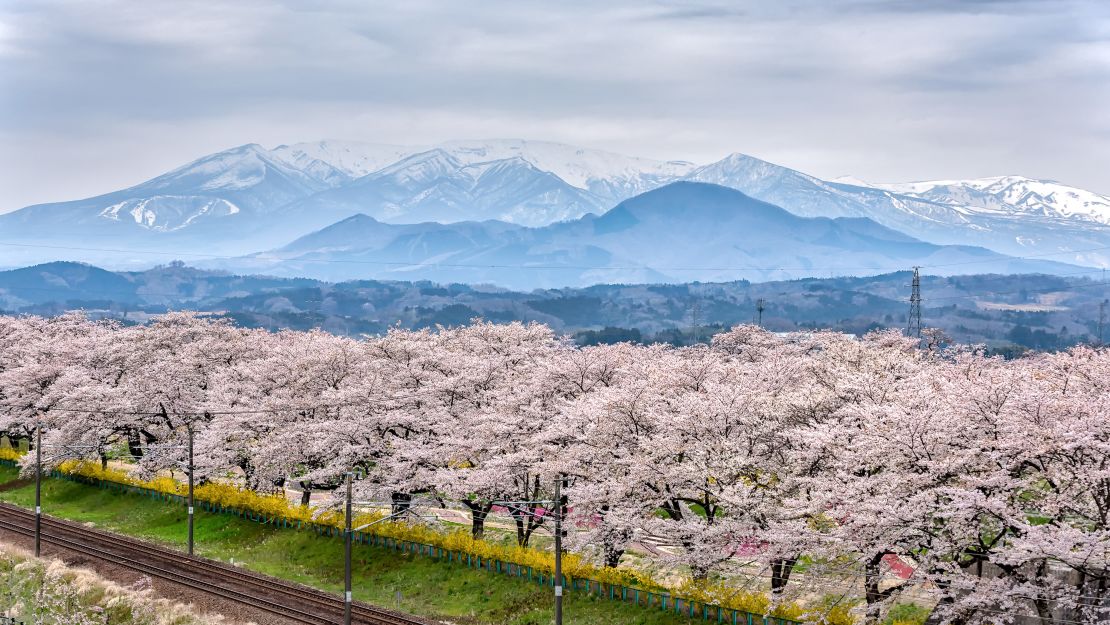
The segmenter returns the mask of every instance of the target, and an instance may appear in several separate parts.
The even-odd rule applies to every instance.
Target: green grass
[[[530,582],[415,555],[359,544],[354,551],[354,596],[358,600],[415,614],[471,624],[541,625],[553,622],[552,590]],[[225,515],[208,513],[198,509],[195,521],[195,537],[198,555],[237,563],[253,570],[335,592],[343,590],[343,545],[340,537],[320,537],[310,532],[276,528]],[[183,549],[188,536],[184,507],[133,495],[112,494],[94,487],[61,480],[45,480],[43,487],[44,514],[93,524],[102,528]],[[564,622],[570,625],[666,625],[694,622],[690,619],[652,609],[619,603],[571,592],[564,599]],[[31,485],[0,493],[0,501],[33,508],[35,488]],[[16,469],[0,466],[0,484],[16,479]]]
[[[894,606],[889,612],[884,622],[887,625],[891,625],[898,622],[905,623],[924,623],[932,611],[928,608],[911,603],[901,603]]]

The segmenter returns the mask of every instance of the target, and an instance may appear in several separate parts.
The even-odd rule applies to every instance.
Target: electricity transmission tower
[[[765,303],[766,303],[764,298],[759,298],[756,300],[757,320],[757,325],[762,327],[762,315],[765,308]]]
[[[695,299],[691,305],[691,310],[693,339],[693,343],[696,344],[700,342],[699,330],[698,323],[699,325],[700,302]]]
[[[921,299],[920,284],[920,267],[914,266],[913,271],[912,288],[910,300],[910,308],[907,329],[907,336],[920,338],[922,329]]]

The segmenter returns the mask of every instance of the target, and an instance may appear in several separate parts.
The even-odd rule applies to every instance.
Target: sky
[[[34,203],[81,198],[130,186],[208,153],[245,143],[278,144],[329,139],[424,145],[450,139],[523,138],[557,141],[653,158],[710,162],[739,151],[826,178],[848,175],[879,182],[1016,174],[1051,179],[1110,195],[1110,3],[1103,0],[805,0],[653,3],[642,0],[429,2],[217,1],[0,0],[0,213]]]

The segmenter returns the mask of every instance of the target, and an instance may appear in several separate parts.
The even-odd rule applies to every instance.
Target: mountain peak
[[[762,159],[740,152],[732,152],[723,159],[717,162],[744,163],[773,164]]]
[[[338,222],[333,225],[340,226],[350,226],[368,224],[377,224],[381,222],[364,213],[357,213]]]
[[[735,189],[715,184],[697,181],[678,181],[644,193],[621,203],[615,208],[621,208],[638,217],[645,217],[649,215],[658,215],[672,218],[676,216],[703,217],[710,215],[717,219],[732,219],[744,213],[751,214],[760,213],[766,216],[793,216],[783,209],[755,199]]]
[[[374,178],[388,177],[392,176],[428,178],[441,177],[453,170],[461,168],[462,164],[447,151],[441,148],[434,148],[429,150],[410,155],[372,174]]]

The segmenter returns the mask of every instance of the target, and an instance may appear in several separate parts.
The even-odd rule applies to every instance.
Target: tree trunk
[[[1038,617],[1043,625],[1052,625],[1053,619],[1050,602],[1042,596],[1033,600],[1033,601]]]
[[[140,432],[136,430],[128,431],[127,438],[128,452],[132,457],[132,459],[137,461],[143,457],[142,441],[141,439]]]
[[[944,596],[926,619],[925,625],[940,625],[945,614],[944,606],[950,606],[955,602],[954,598],[950,596]],[[962,615],[951,615],[944,621],[945,625],[963,625],[967,622],[967,618]]]
[[[476,539],[481,539],[484,535],[484,524],[489,512],[492,508],[492,505],[483,504],[479,504],[469,501],[461,502],[471,511],[472,523],[472,537]]]
[[[537,506],[529,504],[527,508],[519,509],[511,509],[511,515],[515,522],[518,546],[527,547],[530,542],[530,538],[536,529],[542,525],[544,521],[544,517],[538,515]]]
[[[702,582],[708,580],[710,571],[710,567],[703,565],[691,565],[691,577],[694,582]]]
[[[881,590],[882,574],[881,564],[886,555],[898,555],[889,551],[875,553],[865,565],[864,579],[866,608],[864,625],[877,625],[882,622],[882,610],[887,601],[905,586],[906,582]]]
[[[668,501],[665,501],[662,506],[662,510],[666,513],[669,518],[676,521],[683,521],[683,516],[680,502],[672,500]]]
[[[528,537],[525,531],[525,522],[523,517],[520,513],[514,512],[513,517],[516,528],[517,540],[518,546],[527,547]]]
[[[623,548],[615,548],[610,545],[605,545],[604,552],[604,565],[607,567],[614,568],[618,567],[621,559],[625,551]]]
[[[486,512],[475,509],[476,510],[472,510],[472,537],[476,539],[480,539],[484,537],[484,525],[486,517]]]
[[[311,494],[312,492],[310,488],[308,483],[302,481],[299,484],[302,490],[300,502],[300,506],[310,506]]]
[[[1043,625],[1053,625],[1052,601],[1042,593],[1036,593],[1039,595],[1033,601],[1037,615]],[[1037,568],[1036,575],[1037,579],[1046,579],[1048,574],[1048,569],[1047,560],[1042,560]]]
[[[632,538],[632,531],[628,528],[613,528],[603,533],[602,543],[604,554],[604,562],[605,566],[614,568],[618,566],[621,559],[625,551],[624,545]]]
[[[625,545],[633,538],[633,532],[631,528],[622,526],[615,526],[608,524],[605,520],[605,515],[609,510],[609,506],[602,506],[601,511],[602,521],[601,540],[603,551],[604,566],[616,568],[625,551]]]
[[[771,561],[771,587],[772,595],[776,597],[781,595],[784,591],[789,581],[794,566],[797,562],[797,556],[785,558],[777,558]]]
[[[1077,607],[1079,622],[1085,625],[1105,622],[1106,620],[1104,612],[1108,593],[1106,573],[1104,570],[1099,577],[1092,579],[1085,573],[1081,574],[1080,581],[1078,585],[1080,597]]]
[[[391,515],[400,515],[406,512],[411,508],[413,496],[408,493],[395,492],[391,494]]]
[[[881,563],[887,552],[881,552],[873,555],[871,559],[865,564],[865,572],[864,577],[866,608],[864,625],[878,625],[881,621],[881,614],[884,601],[889,597],[889,593],[884,593],[880,591],[881,577]]]
[[[254,468],[249,458],[242,456],[236,464],[243,471],[244,481],[247,484],[248,488],[256,488],[260,486],[257,482]]]

